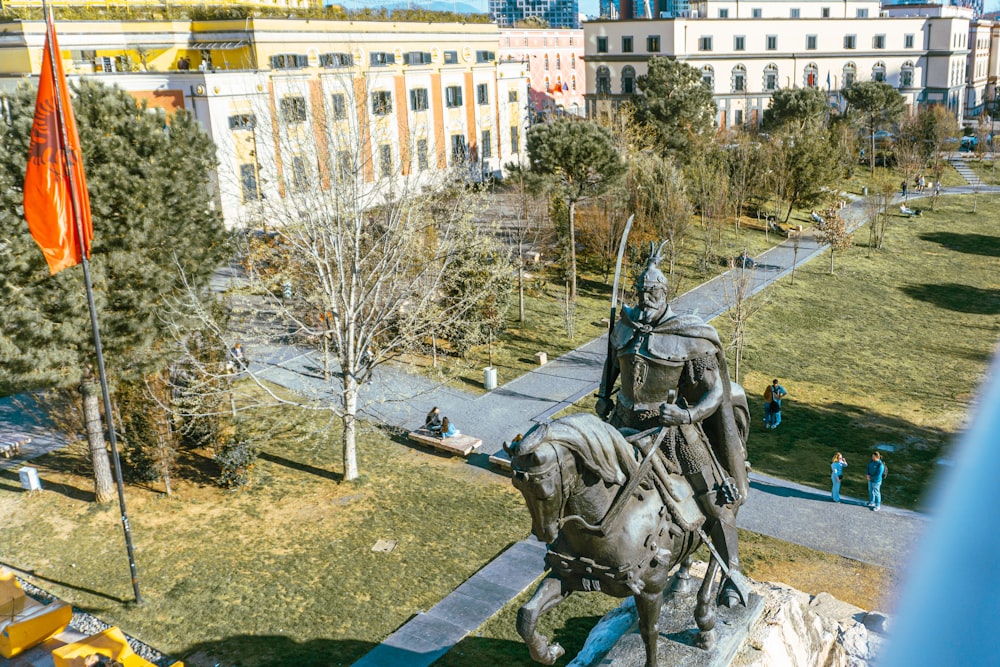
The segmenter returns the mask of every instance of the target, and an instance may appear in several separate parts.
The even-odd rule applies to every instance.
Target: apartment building
[[[512,61],[522,63],[527,70],[531,108],[536,113],[564,112],[575,115],[584,115],[585,98],[584,31],[580,29],[500,29],[498,56],[502,62]]]
[[[488,9],[490,17],[500,26],[511,27],[529,18],[537,18],[543,20],[550,28],[567,28],[576,29],[580,28],[579,13],[579,0],[534,0],[530,2],[523,0],[489,0]]]
[[[721,0],[692,4],[689,15],[647,20],[595,21],[584,24],[587,77],[586,103],[588,116],[611,113],[615,106],[637,94],[636,79],[646,72],[648,60],[654,56],[670,56],[698,68],[715,96],[719,128],[759,122],[773,92],[780,88],[808,86],[827,90],[832,105],[845,106],[839,91],[857,81],[882,80],[896,87],[910,105],[944,104],[960,119],[966,106],[966,62],[970,52],[969,27],[972,14],[969,8],[937,5],[882,7],[877,0],[850,0],[836,3],[823,0],[742,2]]]
[[[361,22],[257,18],[242,20],[163,22],[84,21],[59,23],[60,45],[67,75],[93,78],[117,85],[153,106],[191,111],[214,141],[218,152],[217,200],[229,226],[238,225],[263,198],[280,197],[314,183],[329,183],[331,168],[350,143],[361,146],[362,157],[352,159],[353,168],[368,184],[384,178],[420,179],[457,166],[469,170],[469,178],[500,174],[504,164],[518,159],[525,146],[528,96],[527,76],[521,63],[497,60],[498,28],[489,24]],[[45,23],[25,21],[6,24],[0,35],[0,87],[10,88],[40,69]]]

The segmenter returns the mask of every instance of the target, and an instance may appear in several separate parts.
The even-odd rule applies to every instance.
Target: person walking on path
[[[905,199],[907,195],[907,187],[908,185],[906,180],[905,179],[901,182],[901,186],[902,196]]]
[[[872,455],[871,460],[867,465],[866,473],[868,481],[869,497],[868,507],[876,512],[880,510],[881,502],[881,486],[885,473],[885,466],[881,459],[881,453],[876,451]]]
[[[841,453],[837,452],[833,457],[831,466],[832,472],[831,478],[832,482],[832,500],[836,503],[841,503],[840,490],[843,479],[843,470],[848,464]]]
[[[771,430],[777,428],[781,420],[781,400],[787,393],[785,389],[779,384],[777,379],[774,379],[771,385],[767,387],[764,393],[765,403],[765,412],[764,419],[766,429]]]

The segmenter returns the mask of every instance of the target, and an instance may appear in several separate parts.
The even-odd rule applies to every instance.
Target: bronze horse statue
[[[513,446],[503,445],[512,460],[513,484],[524,495],[532,520],[532,534],[549,545],[546,561],[550,571],[517,615],[517,630],[527,644],[533,660],[549,666],[565,653],[563,648],[537,632],[538,618],[576,591],[600,591],[618,598],[634,596],[640,633],[646,648],[646,667],[656,667],[657,625],[671,570],[680,564],[674,590],[690,590],[689,568],[692,554],[703,541],[705,520],[694,499],[694,493],[684,477],[668,470],[669,464],[656,452],[652,473],[630,483],[646,455],[640,437],[629,438],[594,415],[580,413],[541,426]],[[698,628],[697,645],[708,649],[714,641],[715,612],[713,603],[714,581],[722,566],[713,557],[698,592],[694,616]],[[749,416],[741,388],[732,410],[745,448]]]

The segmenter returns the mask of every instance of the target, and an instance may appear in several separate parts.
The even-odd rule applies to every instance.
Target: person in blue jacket
[[[881,459],[881,453],[876,451],[872,455],[871,461],[867,465],[866,474],[867,474],[869,494],[869,501],[867,505],[873,511],[879,511],[881,504],[881,486],[884,476],[885,470],[885,466]]]

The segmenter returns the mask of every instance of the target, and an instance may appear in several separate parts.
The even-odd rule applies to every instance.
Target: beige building
[[[500,30],[498,55],[502,61],[518,61],[525,67],[529,78],[529,92],[532,110],[538,113],[562,111],[575,115],[584,115],[586,70],[583,58],[584,52],[584,31],[580,29],[505,29]]]
[[[120,86],[154,106],[191,110],[218,146],[218,202],[230,227],[241,222],[263,198],[280,197],[309,183],[329,184],[345,152],[360,153],[351,160],[352,168],[368,183],[387,178],[418,180],[434,172],[460,167],[473,179],[500,174],[503,164],[521,159],[527,124],[527,78],[521,63],[497,61],[498,27],[486,24],[357,22],[258,18],[243,20],[179,22],[60,22],[57,27],[67,74],[96,78]],[[0,34],[0,85],[12,86],[40,68],[45,31],[43,22],[12,22]]]
[[[810,86],[828,90],[832,104],[844,105],[838,91],[856,81],[883,80],[898,88],[911,107],[923,104],[944,104],[961,119],[966,101],[965,73],[971,9],[933,5],[881,9],[880,2],[869,0],[841,2],[792,2],[769,0],[758,2],[716,2],[693,5],[690,17],[647,20],[586,22],[587,115],[609,114],[615,105],[637,93],[635,79],[645,73],[650,56],[670,56],[698,68],[713,91],[718,110],[719,128],[759,122],[773,92],[779,88]]]

